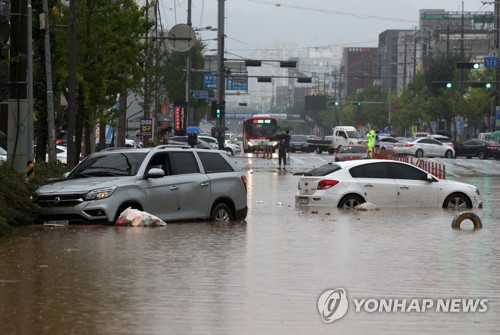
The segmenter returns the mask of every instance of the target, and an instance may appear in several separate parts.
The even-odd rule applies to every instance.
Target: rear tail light
[[[415,144],[411,143],[408,143],[407,142],[406,147],[411,147]]]
[[[245,188],[246,193],[247,191],[247,187],[246,176],[241,176],[241,179]]]
[[[318,183],[317,190],[323,190],[328,189],[332,187],[333,187],[339,183],[339,181],[335,180],[331,180],[326,179],[322,180]]]

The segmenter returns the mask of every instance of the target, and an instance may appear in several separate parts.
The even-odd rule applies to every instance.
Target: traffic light
[[[217,106],[216,113],[216,118],[219,119],[221,118],[222,114],[222,112],[220,106]]]
[[[492,88],[492,84],[489,82],[474,82],[473,84],[472,82],[470,86],[474,88],[483,88],[490,89]]]
[[[212,119],[217,118],[217,111],[218,107],[217,105],[217,101],[212,101],[211,104],[211,117]]]
[[[480,63],[478,62],[457,62],[456,64],[456,68],[461,69],[473,69],[478,70],[480,67]]]
[[[447,89],[451,89],[453,87],[453,83],[452,82],[449,82],[445,83],[445,88]]]

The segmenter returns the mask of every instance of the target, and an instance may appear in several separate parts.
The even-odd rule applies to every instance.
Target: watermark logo
[[[341,288],[326,291],[318,298],[318,302],[317,304],[318,310],[322,317],[322,320],[326,323],[331,323],[343,317],[347,313],[349,304],[348,303],[346,291]]]
[[[370,313],[421,313],[429,311],[437,313],[483,313],[488,311],[488,299],[484,298],[438,298],[434,299],[426,298],[364,298],[360,299],[356,298],[352,298],[352,308],[355,313],[359,313],[363,312]],[[328,290],[321,294],[317,303],[317,307],[322,319],[326,323],[331,323],[342,318],[347,312],[349,308],[349,304],[346,291],[340,287],[336,289]]]

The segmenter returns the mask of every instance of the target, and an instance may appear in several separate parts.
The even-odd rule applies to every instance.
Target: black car
[[[500,159],[500,144],[496,142],[492,141],[487,141],[483,140],[473,139],[457,145],[455,147],[455,157],[464,156],[468,158],[477,157],[481,159],[490,158]]]
[[[300,151],[304,152],[308,152],[308,150],[307,135],[291,135],[290,147],[290,151],[293,152]]]

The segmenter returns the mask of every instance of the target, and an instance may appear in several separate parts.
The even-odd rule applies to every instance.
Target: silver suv
[[[247,202],[246,177],[224,152],[164,145],[154,148],[111,148],[93,154],[87,157],[61,180],[42,186],[35,191],[33,198],[36,205],[39,221],[52,225],[63,225],[71,223],[114,223],[122,211],[129,207],[145,211],[157,216],[166,222],[197,219],[219,221],[244,220],[247,214]]]

